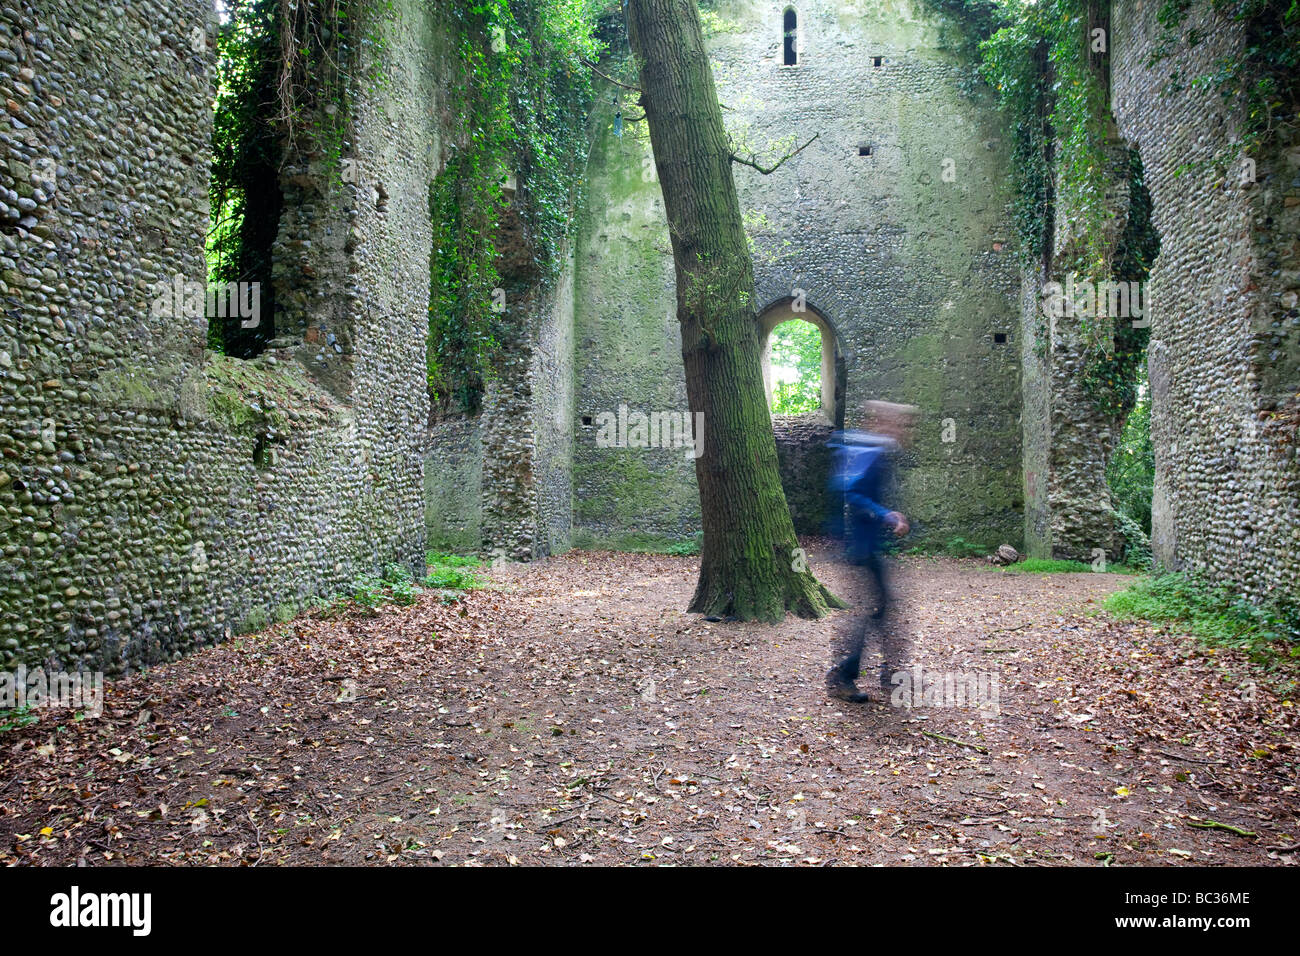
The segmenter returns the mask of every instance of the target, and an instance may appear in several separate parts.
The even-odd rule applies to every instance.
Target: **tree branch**
[[[765,176],[774,172],[792,158],[796,156],[820,136],[819,132],[793,151],[785,155],[769,168],[761,165],[752,157],[748,159],[741,157],[734,152],[730,154],[731,160],[735,162],[755,169]]]
[[[641,94],[642,90],[639,87],[626,84],[610,76],[602,71],[592,62],[583,58],[581,62],[598,75],[609,82],[624,89]]]

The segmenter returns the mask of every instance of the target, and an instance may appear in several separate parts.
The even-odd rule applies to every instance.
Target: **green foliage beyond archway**
[[[791,320],[777,326],[772,330],[770,339],[773,382],[772,409],[774,414],[789,415],[816,412],[821,408],[821,372],[822,352],[821,331],[811,323],[800,320]]]
[[[1117,446],[1107,466],[1107,477],[1115,510],[1129,517],[1149,536],[1151,530],[1152,495],[1154,476],[1154,455],[1150,432],[1151,401],[1149,395],[1144,392],[1125,421]]]

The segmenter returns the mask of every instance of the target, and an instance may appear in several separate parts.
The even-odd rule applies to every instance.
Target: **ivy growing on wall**
[[[1167,91],[1189,87],[1207,94],[1217,93],[1222,99],[1240,104],[1245,119],[1241,137],[1217,162],[1224,167],[1242,153],[1255,154],[1274,142],[1284,130],[1294,134],[1300,127],[1300,4],[1295,0],[1207,0],[1206,5],[1220,22],[1236,24],[1242,31],[1245,43],[1241,52],[1215,61],[1210,72],[1189,78],[1175,70],[1170,74]],[[1169,57],[1182,47],[1195,48],[1216,25],[1186,26],[1195,0],[1164,0],[1157,16],[1165,32],[1152,59],[1154,64]]]
[[[1101,275],[1107,267],[1105,227],[1110,215],[1106,201],[1106,144],[1109,134],[1104,65],[1093,30],[1106,27],[1106,5],[1095,0],[931,0],[937,8],[957,19],[975,40],[980,60],[979,73],[992,88],[1011,122],[1018,197],[1016,219],[1022,254],[1030,266],[1049,252],[1054,204],[1061,203],[1070,211],[1079,246],[1079,268]]]
[[[1116,212],[1107,191],[1116,173],[1111,147],[1116,138],[1108,105],[1109,3],[1105,0],[998,0],[932,0],[979,38],[980,74],[994,90],[1011,123],[1017,192],[1014,214],[1023,264],[1032,274],[1049,265],[1055,243],[1056,209],[1062,209],[1068,259],[1055,264],[1093,282],[1114,278],[1144,279],[1159,243],[1150,226],[1149,199],[1142,184],[1140,160],[1132,156],[1127,170],[1133,203],[1127,233],[1115,250],[1109,228]],[[1086,352],[1080,374],[1085,389],[1099,409],[1121,419],[1132,406],[1147,333],[1121,321],[1113,334],[1082,316],[1076,318]]]
[[[434,415],[477,410],[498,344],[507,339],[518,316],[511,313],[511,300],[533,285],[549,283],[560,270],[588,149],[586,122],[592,96],[589,68],[583,63],[599,54],[593,30],[597,4],[590,0],[477,0],[451,3],[446,11],[455,29],[455,89],[452,94],[455,152],[430,190],[430,214],[434,226],[427,368]],[[511,259],[509,275],[501,275],[502,222],[509,218],[523,225],[527,264]],[[502,191],[508,177],[518,185],[512,198]]]
[[[1098,408],[1117,421],[1123,421],[1138,401],[1150,332],[1147,322],[1136,322],[1121,318],[1116,322],[1109,348],[1094,355],[1081,371],[1084,389]],[[1115,281],[1145,283],[1160,248],[1160,239],[1152,221],[1152,201],[1144,181],[1144,168],[1137,150],[1128,150],[1128,175],[1129,209],[1125,229],[1120,238],[1111,271]]]
[[[434,227],[426,366],[433,414],[441,417],[453,406],[471,414],[478,409],[492,353],[496,349],[499,323],[493,310],[505,305],[504,290],[498,295],[497,253],[493,239],[494,224],[501,207],[500,170],[492,166],[490,174],[479,174],[482,157],[470,149],[449,161],[430,189],[430,217]]]
[[[1023,261],[1029,269],[1046,263],[1053,247],[1054,210],[1065,209],[1071,234],[1069,269],[1087,278],[1145,279],[1159,245],[1150,224],[1150,200],[1142,184],[1140,162],[1132,157],[1129,172],[1132,205],[1127,230],[1115,251],[1110,249],[1106,231],[1114,213],[1107,200],[1108,167],[1107,144],[1114,137],[1107,102],[1107,69],[1099,45],[1109,46],[1109,0],[930,0],[934,6],[960,22],[968,32],[967,50],[978,47],[981,73],[1011,121],[1017,188],[1015,219]],[[1245,38],[1244,53],[1217,61],[1210,72],[1193,78],[1172,72],[1166,91],[1188,86],[1241,104],[1245,120],[1242,138],[1216,160],[1222,167],[1300,128],[1300,4],[1295,0],[1203,0],[1218,20],[1239,24]],[[1085,388],[1101,410],[1120,417],[1132,408],[1147,332],[1122,321],[1113,338],[1094,336],[1086,321],[1080,326],[1089,349],[1082,372]],[[1186,26],[1197,0],[1165,0],[1157,16],[1167,31],[1154,60],[1164,59],[1184,45],[1194,47],[1204,40],[1206,25]]]
[[[1013,165],[1017,185],[1014,218],[1023,266],[1032,269],[1050,253],[1053,199],[1051,163],[1054,154],[1053,97],[1050,82],[1050,42],[1028,20],[1003,18],[991,31],[980,46],[982,75],[997,93],[999,104],[1011,120]],[[976,21],[980,30],[990,29],[988,16],[984,14]]]
[[[429,193],[434,233],[429,314],[428,379],[436,408],[476,410],[493,353],[512,319],[502,283],[516,290],[552,279],[559,270],[587,154],[586,122],[592,94],[587,62],[599,55],[592,25],[605,0],[457,0],[437,7],[453,33],[454,79],[452,129],[455,151]],[[231,0],[219,34],[211,197],[213,224],[208,243],[209,281],[260,281],[263,323],[256,331],[241,330],[236,321],[213,323],[208,343],[219,351],[246,357],[257,353],[273,335],[271,257],[282,204],[278,178],[285,159],[307,156],[326,170],[337,170],[347,143],[351,102],[358,92],[383,86],[383,20],[394,15],[393,0]],[[529,263],[505,278],[499,273],[501,223],[507,218],[522,225]],[[509,175],[519,184],[508,210],[502,186]]]

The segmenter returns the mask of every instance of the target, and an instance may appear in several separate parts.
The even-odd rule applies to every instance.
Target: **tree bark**
[[[703,449],[696,461],[703,527],[700,577],[689,611],[753,620],[780,621],[788,610],[805,617],[824,617],[829,607],[845,606],[819,583],[803,562],[779,476],[775,444],[761,371],[758,330],[753,299],[753,269],[732,173],[732,160],[695,0],[628,0],[628,34],[638,65],[644,107],[666,210],[676,268],[677,305],[689,406],[693,414],[703,413]]]

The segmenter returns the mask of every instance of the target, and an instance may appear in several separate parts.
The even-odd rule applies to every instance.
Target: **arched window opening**
[[[781,301],[764,310],[759,318],[762,366],[769,409],[774,416],[815,415],[830,423],[843,423],[843,385],[844,359],[839,350],[835,333],[827,321],[800,298]]]
[[[821,410],[822,333],[814,324],[796,319],[782,323],[773,329],[769,340],[772,384],[771,393],[771,410],[774,415],[794,415],[815,412]]]
[[[826,477],[829,461],[826,443],[834,428],[844,428],[844,388],[846,364],[831,323],[808,302],[805,290],[795,289],[792,297],[776,301],[760,313],[758,319],[761,347],[761,363],[770,412],[782,486],[796,531],[801,534],[823,534],[829,512],[826,491]]]
[[[797,14],[792,6],[784,11],[784,65],[790,66],[797,64]]]

